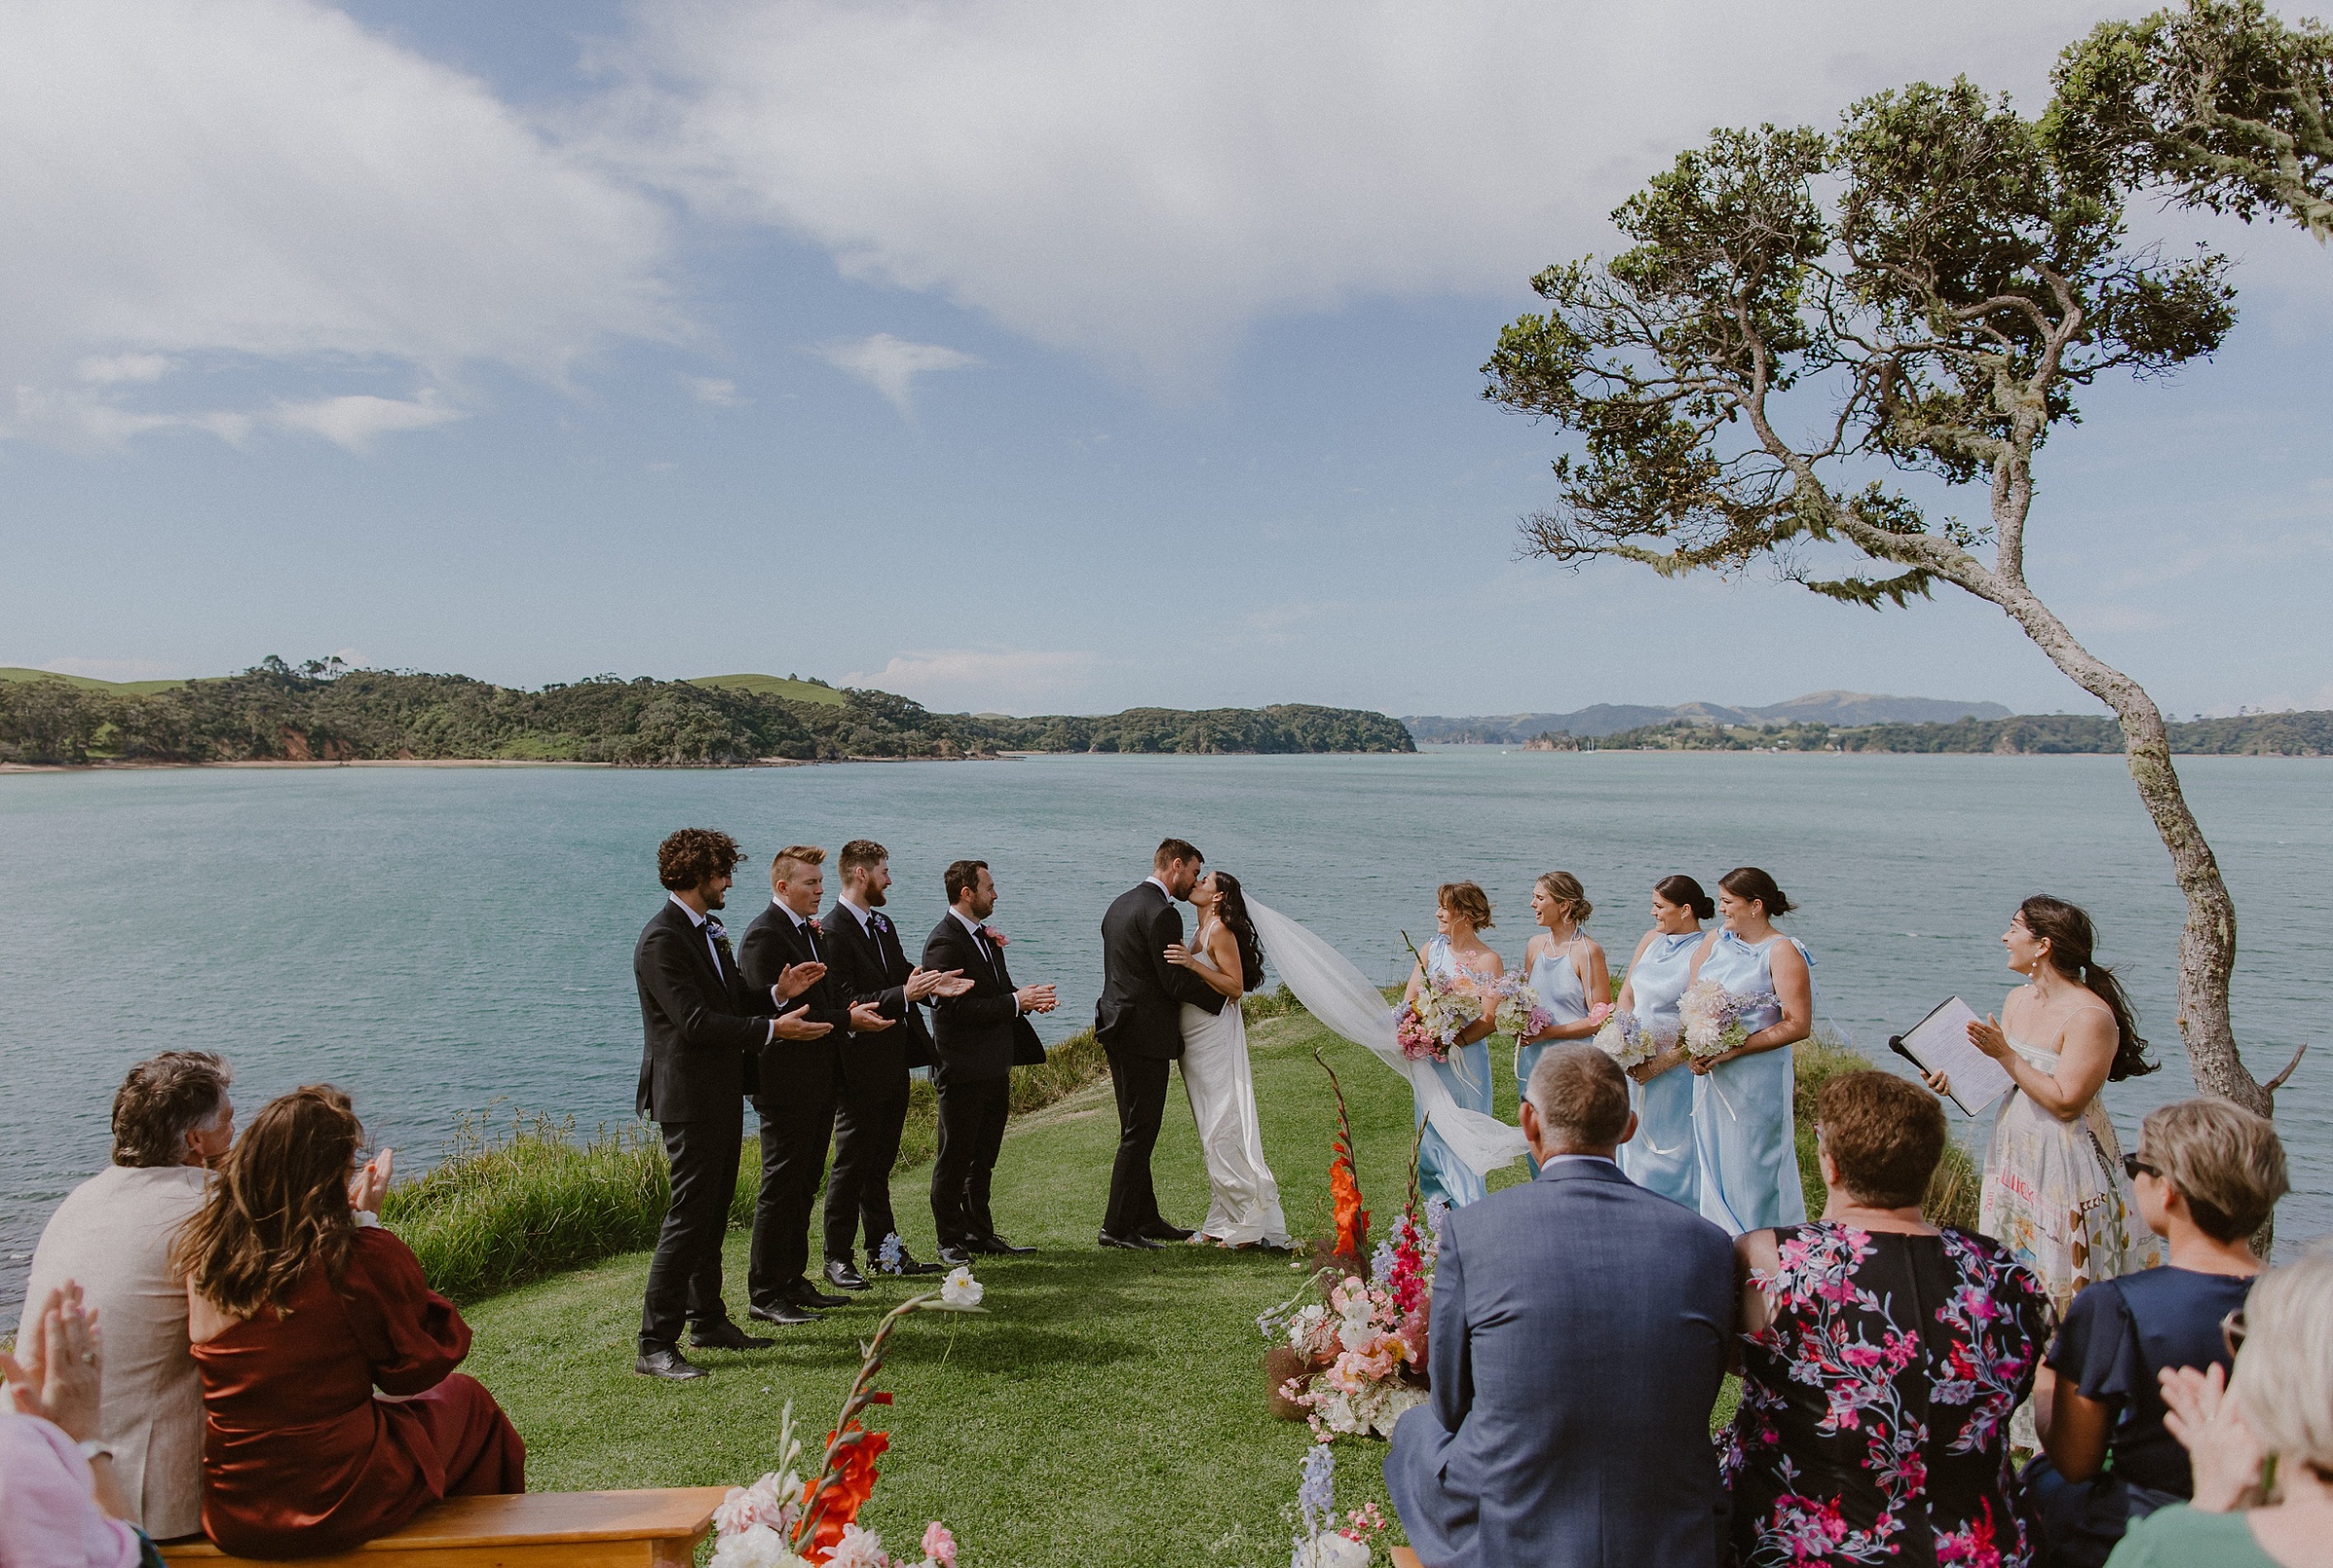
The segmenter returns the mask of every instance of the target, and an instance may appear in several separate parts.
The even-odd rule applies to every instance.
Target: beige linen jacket
[[[134,1522],[156,1540],[199,1533],[203,1410],[197,1370],[190,1353],[186,1287],[166,1264],[172,1234],[202,1202],[209,1172],[193,1167],[135,1167],[110,1166],[68,1194],[45,1227],[32,1260],[19,1341],[47,1292],[71,1278],[82,1286],[87,1304],[97,1308],[103,1351],[101,1439],[114,1449],[116,1472]]]

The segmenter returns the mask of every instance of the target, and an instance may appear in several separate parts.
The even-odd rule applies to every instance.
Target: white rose
[[[984,1286],[976,1280],[968,1267],[958,1266],[946,1276],[941,1288],[942,1305],[954,1307],[973,1307],[980,1303],[985,1292]]]
[[[788,1550],[784,1538],[767,1526],[757,1524],[747,1531],[722,1538],[717,1545],[712,1562],[712,1568],[798,1568],[804,1561]]]

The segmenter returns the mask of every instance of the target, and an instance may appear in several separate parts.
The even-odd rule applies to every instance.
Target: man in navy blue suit
[[[1635,1132],[1624,1073],[1599,1049],[1584,1041],[1551,1045],[1535,1065],[1521,1109],[1521,1127],[1542,1167],[1535,1179],[1448,1213],[1444,1226],[1432,1298],[1429,1361],[1432,1397],[1398,1421],[1383,1472],[1411,1546],[1426,1568],[1701,1568],[1717,1563],[1725,1511],[1708,1426],[1726,1365],[1735,1313],[1734,1253],[1726,1234],[1685,1207],[1635,1185],[1614,1164],[1615,1149]]]

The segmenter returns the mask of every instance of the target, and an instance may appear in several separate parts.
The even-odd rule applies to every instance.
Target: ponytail
[[[2080,907],[2053,896],[2037,894],[2028,898],[2019,906],[2019,917],[2034,935],[2048,942],[2047,961],[2062,975],[2088,990],[2109,1009],[2117,1030],[2116,1052],[2107,1076],[2112,1082],[2156,1072],[2161,1064],[2144,1057],[2145,1040],[2137,1033],[2135,1011],[2113,971],[2094,959],[2095,928],[2090,917]]]

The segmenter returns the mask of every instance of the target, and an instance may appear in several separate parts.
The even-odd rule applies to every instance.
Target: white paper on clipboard
[[[1981,1052],[1968,1038],[1967,1025],[1982,1021],[1957,994],[1935,1008],[1902,1035],[1890,1040],[1891,1047],[1930,1073],[1943,1073],[1949,1081],[1949,1096],[1966,1114],[1976,1115],[2014,1086],[2007,1072],[1997,1061]]]

